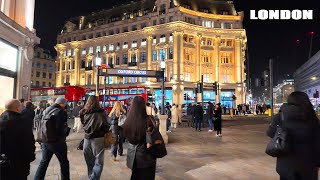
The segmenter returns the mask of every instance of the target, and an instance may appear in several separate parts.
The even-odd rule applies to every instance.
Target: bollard
[[[272,115],[271,109],[268,109],[268,116],[271,117]]]
[[[166,127],[167,117],[169,116],[165,115],[158,115],[160,122],[159,130],[166,144],[168,143],[168,137],[166,129]]]

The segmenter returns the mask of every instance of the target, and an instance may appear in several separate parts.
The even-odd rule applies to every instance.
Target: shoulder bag
[[[277,128],[274,136],[268,144],[265,153],[273,157],[280,157],[285,155],[288,154],[289,150],[288,135],[288,130],[283,127],[284,121],[284,115],[282,111],[280,115],[281,115],[280,122],[277,126]]]
[[[152,155],[156,158],[162,158],[167,155],[167,152],[165,144],[162,136],[160,132],[153,119],[150,117],[151,122],[152,122],[154,127],[153,128],[152,132],[148,132],[146,133],[150,133],[151,139],[153,143],[152,144],[151,151]],[[161,142],[160,144],[156,144],[154,143],[158,140],[162,141]]]

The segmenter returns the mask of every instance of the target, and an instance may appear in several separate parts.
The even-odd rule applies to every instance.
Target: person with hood
[[[19,100],[15,99],[12,99],[5,103],[5,111],[1,114],[0,119],[0,155],[6,157],[7,161],[3,164],[0,165],[0,179],[7,180],[26,180],[30,172],[30,163],[35,160],[35,142],[33,134],[31,129],[25,127],[31,126],[27,120],[23,119],[20,113],[21,111],[21,104]]]
[[[118,155],[121,156],[123,155],[123,142],[124,138],[123,133],[123,128],[120,126],[118,126],[118,121],[120,116],[125,114],[126,113],[121,104],[120,101],[115,102],[115,103],[113,108],[109,114],[109,118],[111,118],[111,123],[110,121],[111,126],[111,130],[114,141],[114,142],[111,147],[111,153],[114,161],[116,161],[117,153],[118,150]]]
[[[171,120],[171,127],[175,129],[177,128],[177,125],[179,121],[179,112],[176,104],[173,104],[171,110],[171,117],[172,115]]]
[[[80,117],[85,133],[85,137],[83,145],[83,151],[85,160],[87,165],[88,177],[89,180],[96,180],[100,179],[104,164],[104,152],[105,148],[104,143],[104,137],[105,133],[109,131],[110,126],[108,124],[107,120],[107,116],[105,110],[100,107],[98,97],[94,96],[89,96],[89,97],[84,107],[80,112]]]
[[[293,92],[288,96],[287,103],[282,105],[278,114],[275,115],[267,131],[267,135],[272,138],[275,136],[276,130],[280,124],[282,129],[286,129],[288,133],[287,140],[288,146],[290,148],[287,154],[279,157],[277,157],[276,171],[280,176],[280,180],[318,180],[318,168],[320,165],[320,130],[319,121],[307,94],[303,92]]]

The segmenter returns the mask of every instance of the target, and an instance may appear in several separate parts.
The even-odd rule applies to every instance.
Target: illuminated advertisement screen
[[[6,69],[11,71],[16,72],[17,70],[17,63],[18,49],[15,47],[10,45],[4,41],[3,42],[0,38],[0,68]]]

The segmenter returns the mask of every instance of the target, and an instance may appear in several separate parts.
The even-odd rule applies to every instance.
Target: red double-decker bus
[[[45,108],[54,103],[55,99],[59,97],[64,97],[68,102],[68,107],[72,108],[74,107],[76,102],[81,100],[85,96],[85,92],[84,88],[76,86],[68,86],[64,87],[52,87],[36,88],[32,88],[31,91],[31,95],[30,100],[33,104],[42,108]]]
[[[147,100],[147,91],[146,87],[142,86],[128,86],[130,87],[116,88],[108,87],[104,90],[102,89],[99,90],[99,95],[100,105],[106,109],[109,113],[111,111],[115,102],[118,101],[125,105],[129,104],[132,99],[136,96],[140,96]],[[95,91],[93,90],[89,90],[91,91],[87,91],[87,95],[94,95]]]

